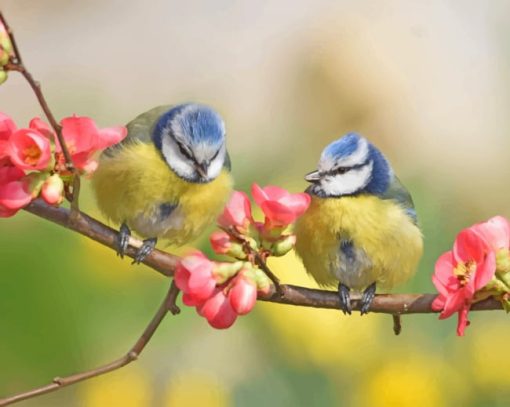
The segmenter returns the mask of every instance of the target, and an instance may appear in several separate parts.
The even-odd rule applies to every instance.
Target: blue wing
[[[412,198],[409,192],[406,188],[400,181],[397,176],[394,175],[392,180],[387,190],[381,195],[381,199],[387,199],[396,201],[399,205],[403,207],[407,214],[414,224],[417,224],[417,216]]]

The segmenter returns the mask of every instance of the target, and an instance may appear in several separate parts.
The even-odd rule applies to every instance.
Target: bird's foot
[[[340,308],[344,314],[349,314],[349,316],[352,312],[350,293],[350,288],[345,285],[341,283],[340,283],[338,287],[338,290],[340,302]]]
[[[157,243],[157,238],[150,238],[144,240],[142,245],[138,250],[132,262],[132,264],[139,264],[144,261],[144,260],[154,249]]]
[[[117,256],[124,257],[125,252],[127,249],[129,245],[129,239],[131,235],[131,232],[129,228],[126,223],[122,223],[117,236],[116,241]]]
[[[369,312],[372,302],[375,297],[376,287],[376,283],[374,282],[365,289],[362,295],[361,300],[361,315],[367,314]]]

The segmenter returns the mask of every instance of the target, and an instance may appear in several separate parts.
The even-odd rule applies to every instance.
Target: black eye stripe
[[[187,150],[179,141],[175,140],[178,148],[182,155],[188,158],[189,159],[193,159],[193,157],[189,153]]]
[[[351,170],[358,169],[359,169],[367,165],[370,161],[371,160],[367,160],[363,162],[364,163],[354,165],[350,167],[338,167],[323,173],[324,175],[329,176],[341,175],[346,173]]]
[[[211,158],[209,161],[210,162],[212,161],[218,156],[221,149],[222,148],[218,149],[215,153]]]

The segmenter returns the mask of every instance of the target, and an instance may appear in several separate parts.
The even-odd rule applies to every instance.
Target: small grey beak
[[[202,179],[206,180],[208,178],[207,171],[207,165],[203,163],[201,164],[197,163],[195,166],[195,169],[196,171]]]
[[[313,171],[305,175],[305,179],[307,182],[314,183],[320,180],[320,176],[319,171]]]

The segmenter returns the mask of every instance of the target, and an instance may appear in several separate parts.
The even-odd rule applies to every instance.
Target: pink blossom
[[[251,204],[249,198],[244,192],[234,191],[223,212],[218,219],[218,224],[225,228],[235,227],[241,231],[246,231],[253,220],[251,212]]]
[[[127,131],[126,127],[120,126],[108,128],[98,129],[94,121],[88,117],[81,117],[76,115],[62,119],[61,123],[63,136],[76,168],[83,170],[88,170],[95,169],[96,165],[90,162],[94,153],[117,143],[124,139],[127,135]],[[62,151],[57,139],[57,152]]]
[[[50,140],[43,134],[36,129],[19,129],[10,136],[7,147],[11,162],[17,167],[24,170],[44,170],[48,168],[51,162],[52,157]]]
[[[472,227],[473,231],[486,241],[489,246],[496,252],[502,249],[510,249],[510,221],[501,216],[495,216],[487,221],[477,224]]]
[[[230,304],[235,312],[240,315],[244,315],[250,312],[255,305],[257,298],[257,285],[253,280],[245,276],[242,271],[235,277],[233,284],[228,293]]]
[[[495,254],[486,243],[471,227],[460,232],[455,241],[453,251],[446,252],[437,260],[432,280],[439,293],[433,302],[432,307],[436,311],[441,310],[440,319],[447,318],[457,311],[459,316],[457,330],[458,335],[462,336],[468,323],[467,317],[475,292],[481,289],[493,278],[496,268]]]
[[[233,325],[237,317],[237,314],[232,307],[230,301],[222,290],[218,288],[210,298],[206,300],[203,304],[197,308],[197,312],[206,319],[211,326],[217,329],[226,329]]]
[[[224,254],[228,253],[232,245],[231,243],[230,236],[225,232],[220,230],[213,232],[210,236],[210,242],[213,249],[217,254]]]
[[[10,166],[0,167],[0,217],[10,217],[17,213],[17,211],[30,203],[32,199],[32,196],[23,178],[25,174],[21,169]]]
[[[191,304],[196,305],[210,297],[214,290],[216,285],[216,280],[214,279],[213,272],[214,263],[209,260],[203,253],[197,251],[187,256],[183,257],[179,263],[175,272],[175,282],[178,288],[182,290]]]
[[[310,204],[311,200],[310,196],[305,193],[292,194],[284,189],[274,186],[267,186],[263,188],[256,184],[252,184],[252,194],[255,201],[265,214],[266,218],[266,222],[275,227],[284,227],[292,223],[305,212]]]
[[[45,202],[51,205],[58,205],[63,202],[64,196],[64,183],[58,174],[55,174],[46,179],[46,180],[42,186],[41,192],[41,196]]]

